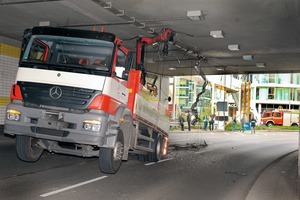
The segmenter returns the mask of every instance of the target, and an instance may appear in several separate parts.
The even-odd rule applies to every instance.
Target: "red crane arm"
[[[176,33],[172,30],[168,28],[164,29],[156,36],[152,37],[139,37],[137,41],[136,52],[136,61],[137,69],[143,69],[143,65],[144,49],[145,46],[153,44],[159,42],[165,42],[172,41],[175,34]]]

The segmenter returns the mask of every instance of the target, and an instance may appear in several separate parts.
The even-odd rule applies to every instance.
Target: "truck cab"
[[[143,72],[132,67],[132,51],[123,46],[118,38],[112,33],[50,27],[35,27],[24,31],[20,61],[15,83],[12,87],[10,96],[12,101],[7,107],[4,132],[16,137],[16,148],[18,157],[23,161],[34,162],[41,157],[43,150],[60,153],[87,157],[98,156],[100,170],[106,173],[117,173],[123,159],[127,161],[129,153],[145,156],[151,160],[157,161],[167,154],[167,146],[169,125],[169,120],[164,114],[164,104],[158,99],[152,102],[147,98],[143,97],[144,86],[140,84]],[[151,91],[145,92],[150,95]]]
[[[273,110],[265,110],[262,115],[261,122],[261,124],[263,124],[267,126],[279,125],[284,126],[299,126],[299,113],[298,111],[288,110],[280,110],[277,109]]]
[[[267,126],[278,125],[282,125],[283,123],[283,113],[282,111],[270,110],[265,110],[262,115],[261,122],[261,123],[266,125]]]

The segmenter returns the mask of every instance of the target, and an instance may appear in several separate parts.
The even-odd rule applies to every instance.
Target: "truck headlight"
[[[7,120],[15,121],[19,121],[20,120],[21,112],[17,110],[7,110],[7,112],[6,116]]]
[[[101,121],[93,120],[87,120],[83,121],[83,129],[87,131],[91,131],[96,132],[100,131],[101,125]]]

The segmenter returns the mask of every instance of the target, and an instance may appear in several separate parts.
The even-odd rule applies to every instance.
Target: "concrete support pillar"
[[[261,119],[262,107],[261,103],[259,103],[258,106],[258,115],[257,116],[259,122]]]
[[[299,128],[298,141],[298,175],[297,182],[298,184],[297,183],[298,195],[298,199],[300,199],[300,130]],[[300,124],[300,115],[299,117],[299,126]],[[300,112],[300,106],[299,108],[299,114]]]
[[[216,84],[212,83],[212,87],[211,98],[211,112],[212,114],[214,110],[215,98],[215,85]]]
[[[176,77],[173,77],[173,89],[172,104],[172,119],[175,120],[176,118],[176,108],[175,110],[176,101],[175,96],[176,98]]]

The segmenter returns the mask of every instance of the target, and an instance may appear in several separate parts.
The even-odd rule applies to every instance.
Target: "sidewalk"
[[[298,150],[282,158],[266,168],[256,181],[249,192],[246,200],[297,200],[299,199],[297,186],[298,187],[297,175],[298,167]]]

